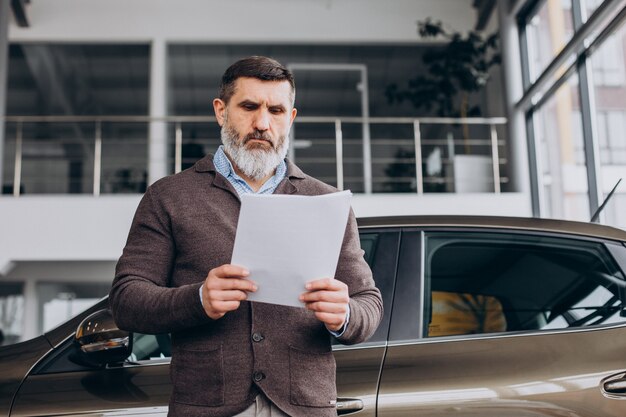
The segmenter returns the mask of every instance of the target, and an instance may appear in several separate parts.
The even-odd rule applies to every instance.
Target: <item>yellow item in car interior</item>
[[[499,332],[506,331],[507,324],[500,301],[495,297],[489,296],[437,291],[433,291],[431,301],[432,314],[428,332],[428,337]]]

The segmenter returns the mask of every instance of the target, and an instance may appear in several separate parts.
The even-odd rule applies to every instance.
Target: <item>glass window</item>
[[[165,334],[153,335],[149,334],[133,333],[133,338],[132,353],[128,359],[133,362],[163,359],[171,357],[171,340],[169,334]]]
[[[586,21],[593,13],[605,0],[581,0],[581,4],[586,12],[587,13],[583,13],[583,19]]]
[[[390,231],[382,232],[371,230],[362,230],[360,233],[360,240],[361,246],[364,251],[364,257],[371,269],[376,286],[381,292],[384,309],[384,315],[378,328],[372,337],[366,343],[372,342],[376,343],[387,339],[391,310],[393,291],[394,293],[395,276],[399,244],[399,232]]]
[[[626,63],[626,25],[622,24],[593,54],[591,58],[594,84],[593,91],[596,107],[596,127],[598,146],[600,154],[598,158],[601,180],[600,185],[604,199],[620,178],[626,179],[626,138],[623,134],[626,130],[626,77],[625,73]],[[623,181],[604,210],[606,223],[618,227],[626,228],[626,185]]]
[[[626,84],[624,50],[624,29],[610,36],[592,56],[592,63],[594,78],[594,84],[597,86],[621,86]]]
[[[23,283],[14,283],[4,282],[0,284],[0,346],[20,342],[23,330],[24,304],[23,287]]]
[[[26,194],[55,193],[92,193],[94,189],[94,176],[96,137],[102,138],[101,171],[101,192],[144,192],[144,178],[147,165],[147,124],[110,121],[99,125],[92,119],[99,115],[114,116],[130,115],[137,116],[148,114],[150,63],[150,49],[148,45],[132,45],[23,43],[9,45],[7,102],[7,116],[47,116],[47,120],[32,120],[22,125],[8,124],[6,140],[9,145],[3,156],[6,166],[13,167],[17,136],[22,138],[21,192]],[[13,173],[4,169],[3,192],[12,191]],[[55,115],[66,118],[55,120]],[[75,116],[83,119],[70,120]]]
[[[572,0],[546,0],[536,13],[529,19],[525,29],[527,38],[530,82],[534,82],[563,48],[573,35]]]
[[[621,313],[625,296],[614,280],[624,281],[623,272],[619,270],[603,245],[599,243],[558,238],[497,233],[429,233],[426,238],[426,261],[425,268],[426,288],[425,313],[428,318],[427,337],[564,328],[625,321]]]
[[[7,115],[139,115],[148,113],[150,53],[149,45],[125,44],[71,44],[23,43],[9,45],[7,97]]]
[[[389,102],[389,86],[398,85],[402,89],[411,84],[411,78],[427,72],[422,59],[426,51],[432,50],[433,45],[423,43],[418,45],[196,45],[172,44],[168,46],[168,112],[174,115],[212,115],[207,106],[211,98],[216,96],[221,75],[225,68],[236,59],[252,55],[264,55],[273,57],[288,66],[293,63],[297,87],[296,104],[298,115],[292,128],[292,146],[290,157],[306,172],[332,185],[337,185],[337,170],[335,117],[361,116],[363,102],[360,67],[367,70],[367,103],[370,116],[387,118],[425,116],[434,113],[434,109],[417,108],[410,100]],[[364,139],[369,133],[371,161],[367,161],[372,174],[372,191],[376,193],[401,192],[416,193],[417,187],[413,123],[371,123],[368,130],[362,123],[344,121],[341,126],[343,145],[343,173],[344,187],[358,193],[366,190],[369,185],[364,183]],[[424,129],[424,141],[423,158],[430,158],[424,165],[424,192],[450,192],[455,189],[453,166],[456,139],[456,154],[467,152],[467,142],[475,143],[490,137],[472,127],[442,126],[430,125]],[[190,146],[200,152],[213,152],[219,145],[219,127],[214,123],[195,123],[183,122],[182,127],[183,159],[185,157],[184,146],[196,140],[205,147]],[[502,107],[496,103],[502,98],[485,90],[480,92],[481,100],[470,100],[471,105],[481,109],[483,116],[500,115]],[[488,146],[473,146],[472,153],[490,155]],[[491,80],[496,86],[500,81],[500,69],[492,68]],[[493,179],[489,177],[488,191],[493,191]],[[305,120],[309,117],[326,117],[326,120]],[[341,64],[343,68],[327,69],[335,64]],[[323,64],[327,70],[319,70],[318,64]],[[354,66],[346,70],[345,64]]]
[[[102,162],[101,185],[101,193],[106,194],[111,193],[115,194],[126,193],[145,193],[147,182],[148,150],[148,132],[146,123],[114,122],[105,122],[100,124],[102,143],[101,158]]]
[[[5,132],[3,152],[4,153],[3,163],[3,172],[0,172],[0,182],[2,185],[2,194],[14,194],[15,168],[16,137],[17,124],[13,122],[5,122]]]
[[[541,182],[543,186],[542,201],[543,206],[542,215],[548,217],[584,221],[588,221],[590,216],[587,174],[582,137],[582,124],[578,91],[577,87],[578,77],[574,76],[566,83],[541,107],[534,114],[535,139],[537,144],[537,148]]]
[[[53,283],[37,283],[37,293],[39,304],[39,333],[43,333],[72,318],[97,302],[109,292],[110,288],[110,284],[106,283]]]
[[[377,246],[379,235],[378,233],[362,233],[360,236],[360,241],[361,247],[364,252],[364,257],[370,268],[373,266],[374,258],[375,251]]]

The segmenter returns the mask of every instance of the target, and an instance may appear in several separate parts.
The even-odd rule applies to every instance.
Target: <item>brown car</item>
[[[594,224],[535,219],[481,217],[421,217],[360,219],[361,243],[385,302],[385,316],[377,332],[368,342],[353,346],[336,345],[338,397],[337,413],[363,416],[564,417],[624,417],[626,411],[626,379],[626,231]],[[0,415],[21,416],[67,415],[78,416],[166,416],[169,393],[169,335],[129,334],[116,328],[108,312],[106,299],[85,313],[37,339],[0,349]]]

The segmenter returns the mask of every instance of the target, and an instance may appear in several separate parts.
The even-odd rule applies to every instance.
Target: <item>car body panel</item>
[[[550,416],[577,417],[614,417],[626,415],[626,402],[607,398],[602,393],[602,379],[626,371],[626,326],[619,326],[611,328],[519,335],[492,336],[480,338],[453,337],[448,340],[440,339],[389,346],[381,379],[378,416],[383,417],[452,415],[494,417],[546,417]]]
[[[52,349],[52,347],[44,336],[40,336],[36,338],[25,342],[3,347],[0,351],[0,383],[0,415],[9,415],[13,397],[18,390],[22,382],[27,374],[40,358]]]
[[[110,410],[128,410],[155,407],[167,407],[171,389],[169,374],[169,359],[157,365],[153,364],[126,365],[113,368],[71,372],[30,375],[19,390],[11,416],[22,416],[67,415],[72,414],[89,415],[103,411],[105,407]]]
[[[426,249],[429,234],[482,233],[509,233],[512,237],[541,236],[548,240],[557,237],[604,246],[621,270],[626,272],[626,231],[594,224],[541,219],[459,216],[413,216],[358,220],[363,244],[367,244],[376,281],[382,292],[385,313],[381,325],[369,342],[353,346],[333,345],[337,366],[338,404],[363,409],[352,414],[364,417],[429,416],[498,417],[610,417],[626,415],[626,403],[621,393],[610,395],[602,391],[608,377],[622,377],[626,370],[626,323],[552,330],[523,331],[455,336],[428,337],[430,317],[422,310],[431,305],[424,298],[425,291],[431,291],[425,269],[430,259]],[[130,361],[101,368],[74,364],[70,358],[74,348],[73,335],[82,319],[94,311],[109,307],[104,298],[100,303],[43,336],[24,343],[0,349],[0,415],[8,415],[12,403],[11,416],[69,415],[98,417],[146,415],[165,416],[171,388],[169,377],[169,358]],[[625,281],[623,275],[609,277],[619,288]]]
[[[169,374],[169,360],[167,359],[158,364],[127,364],[115,368],[59,373],[47,373],[29,376],[20,389],[15,401],[11,416],[26,417],[52,415],[116,415],[108,412],[132,411],[139,413],[152,407],[167,407],[171,389]],[[372,344],[358,348],[338,347],[334,352],[337,362],[337,386],[339,400],[360,399],[363,403],[363,409],[359,412],[360,416],[375,416],[377,387],[385,349],[384,344],[377,346]],[[102,409],[105,403],[109,411]]]
[[[573,233],[560,222],[548,222],[559,227],[524,229],[525,220],[496,219],[486,227],[477,227],[472,219],[456,219],[441,221],[426,219],[424,227],[404,228],[389,342],[379,388],[378,417],[410,416],[543,417],[551,416],[574,417],[612,417],[626,415],[626,395],[617,395],[611,398],[603,394],[603,380],[608,377],[620,375],[626,370],[626,324],[579,327],[555,330],[531,331],[427,338],[428,321],[422,309],[428,284],[425,280],[427,266],[431,259],[425,243],[429,235],[457,235],[460,242],[474,233],[511,235],[511,239],[537,236],[546,241],[566,237],[573,242],[587,243],[606,248],[622,270],[621,277],[623,281],[625,247],[613,239],[626,236],[622,231],[612,229],[606,234],[601,233],[606,228],[592,225],[593,233]],[[395,221],[392,226],[397,227],[400,221]]]

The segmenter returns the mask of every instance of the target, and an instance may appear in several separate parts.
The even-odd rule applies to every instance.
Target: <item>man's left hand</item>
[[[317,319],[324,323],[328,330],[335,332],[339,331],[343,326],[345,322],[349,303],[349,294],[347,285],[341,281],[331,278],[324,278],[318,280],[312,281],[306,284],[307,291],[300,296],[300,301],[304,302],[307,309],[314,311]]]

